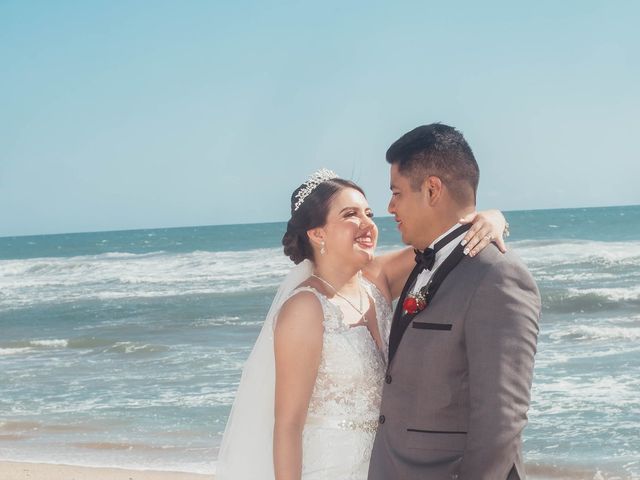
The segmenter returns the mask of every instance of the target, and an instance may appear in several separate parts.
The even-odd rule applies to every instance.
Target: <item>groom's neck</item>
[[[429,239],[424,248],[428,247],[430,245],[439,237],[445,233],[458,223],[461,218],[475,211],[475,205],[469,205],[469,206],[450,208],[443,211],[437,217],[433,224],[434,227],[430,233]]]

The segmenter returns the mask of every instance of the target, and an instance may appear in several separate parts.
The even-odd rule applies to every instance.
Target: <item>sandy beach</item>
[[[214,480],[214,476],[190,473],[146,470],[136,470],[113,468],[103,468],[35,463],[12,462],[0,461],[0,479],[5,480]]]
[[[211,475],[180,472],[93,467],[21,462],[0,461],[0,479],[5,480],[215,480],[215,476]],[[532,465],[530,464],[526,466],[529,480],[585,480],[614,478],[619,480],[625,477],[603,475],[587,470],[568,469],[549,466]]]

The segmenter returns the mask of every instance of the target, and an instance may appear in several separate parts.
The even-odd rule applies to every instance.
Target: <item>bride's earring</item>
[[[321,255],[325,255],[326,254],[325,243],[324,241],[321,241],[321,246],[320,253]]]

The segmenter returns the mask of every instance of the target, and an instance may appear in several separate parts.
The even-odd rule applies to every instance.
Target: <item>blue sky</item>
[[[471,144],[481,168],[479,207],[506,210],[640,204],[638,129],[640,125],[640,35],[637,28],[640,3],[632,1],[496,2],[236,2],[209,1],[65,2],[1,0],[0,11],[0,235],[13,235],[287,220],[290,192],[316,168],[327,167],[364,185],[376,214],[385,216],[388,197],[388,166],[383,158],[388,144],[417,125],[439,121],[459,127]]]

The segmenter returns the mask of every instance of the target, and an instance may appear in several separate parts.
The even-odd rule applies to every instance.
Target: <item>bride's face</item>
[[[336,193],[331,202],[326,223],[320,230],[324,240],[327,258],[331,255],[333,257],[349,263],[354,263],[362,265],[367,263],[373,259],[378,235],[378,229],[372,219],[373,213],[364,195],[355,189],[346,188]]]

